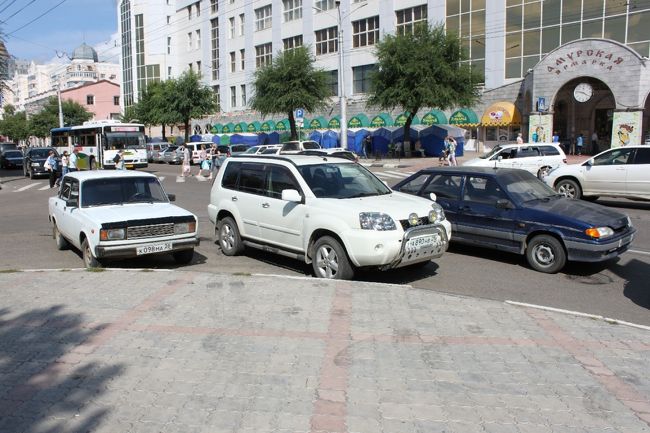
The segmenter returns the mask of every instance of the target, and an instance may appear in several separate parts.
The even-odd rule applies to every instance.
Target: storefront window
[[[649,23],[650,17],[650,12],[642,12],[640,13],[630,14],[628,21],[628,29],[627,42],[637,42],[650,40],[650,27]]]
[[[559,46],[560,38],[560,29],[559,25],[554,27],[546,28],[542,29],[542,53],[547,53],[553,50]]]
[[[506,59],[506,78],[517,78],[521,77],[521,57],[510,59]]]
[[[560,24],[561,0],[545,0],[543,3],[543,13],[542,22],[544,27]]]
[[[581,17],[581,4],[582,0],[563,0],[562,5],[562,23],[580,21]]]
[[[645,57],[649,57],[650,46],[650,42],[645,42],[641,43],[629,44],[629,47],[633,49],[641,56]]]
[[[469,58],[469,63],[474,67],[480,64],[484,66],[485,52],[486,25],[485,20],[485,0],[447,0],[446,5],[447,16],[446,17],[446,29],[448,33],[458,33],[463,48],[466,52]]]
[[[562,44],[565,44],[574,40],[580,39],[580,23],[573,23],[575,24],[562,25]]]
[[[604,0],[583,0],[583,20],[587,20],[593,18],[601,18],[603,15],[604,7],[603,9]]]
[[[604,38],[611,39],[620,42],[624,43],[625,40],[626,15],[605,19],[605,25]]]
[[[506,21],[507,23],[506,28],[506,32],[518,31],[522,29],[522,9],[520,5],[516,7],[512,7],[507,9],[506,16]]]
[[[523,49],[523,55],[540,54],[540,32],[538,29],[524,32],[523,37],[524,44]]]
[[[602,37],[602,19],[598,19],[598,20],[583,22],[582,37],[585,38],[591,37],[600,38]]]
[[[540,26],[541,10],[541,3],[529,3],[525,5],[524,12],[524,29],[532,28],[536,28]]]

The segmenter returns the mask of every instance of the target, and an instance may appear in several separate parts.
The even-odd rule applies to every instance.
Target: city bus
[[[132,123],[122,123],[115,120],[85,121],[83,125],[51,129],[51,146],[58,148],[60,152],[67,149],[69,153],[74,149],[78,149],[78,169],[115,168],[114,158],[117,152],[122,149],[126,168],[144,168],[148,166],[144,125]]]

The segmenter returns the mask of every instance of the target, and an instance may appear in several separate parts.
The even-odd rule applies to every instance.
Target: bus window
[[[133,133],[111,132],[107,132],[104,149],[109,149],[145,149],[144,134],[139,132]]]

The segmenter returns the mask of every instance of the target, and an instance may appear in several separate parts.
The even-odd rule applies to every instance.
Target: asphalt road
[[[650,203],[621,200],[598,201],[629,214],[638,231],[632,250],[616,260],[602,264],[570,263],[561,273],[550,275],[535,272],[528,267],[523,257],[494,251],[453,245],[443,257],[423,268],[360,273],[356,278],[368,281],[407,284],[420,288],[436,291],[503,301],[508,300],[530,303],[589,313],[645,325],[650,325],[650,210]],[[0,226],[3,234],[0,238],[0,272],[14,269],[55,268],[77,268],[83,266],[79,251],[56,251],[47,217],[47,199],[55,192],[47,187],[47,179],[30,180],[22,177],[22,172],[0,170],[0,204]],[[293,260],[253,250],[240,257],[225,257],[214,243],[214,230],[207,217],[210,183],[193,178],[179,179],[180,167],[154,164],[147,169],[162,178],[167,192],[177,194],[177,204],[190,210],[199,217],[201,245],[197,248],[194,261],[189,267],[216,273],[262,273],[292,275],[307,275],[311,273],[310,267]],[[161,256],[128,261],[115,262],[108,266],[131,268],[177,268],[171,257]],[[396,169],[372,168],[381,177],[391,185],[414,170],[414,166]]]

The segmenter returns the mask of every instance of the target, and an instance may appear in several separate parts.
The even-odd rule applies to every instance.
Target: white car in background
[[[265,153],[266,150],[271,149],[281,149],[282,145],[278,144],[271,144],[269,145],[259,145],[253,146],[247,149],[244,153],[245,154],[261,154]]]
[[[551,170],[567,164],[566,155],[558,143],[525,143],[523,144],[513,144],[497,145],[488,153],[479,157],[466,161],[461,165],[466,166],[491,167],[502,168],[513,168],[524,169],[541,178]]]
[[[650,145],[638,145],[614,148],[604,151],[582,163],[564,166],[550,172],[544,179],[546,183],[560,193],[570,198],[595,200],[600,196],[619,197],[641,200],[650,200]]]

